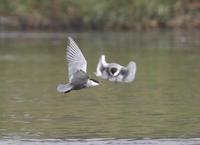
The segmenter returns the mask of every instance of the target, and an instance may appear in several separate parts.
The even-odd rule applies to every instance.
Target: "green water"
[[[51,34],[50,38],[48,33],[42,38],[40,33],[31,35],[22,34],[12,37],[13,34],[1,35],[0,44],[0,137],[8,137],[17,136],[31,138],[94,138],[98,137],[133,138],[147,138],[151,137],[156,138],[181,137],[187,138],[196,137],[200,137],[200,71],[200,32],[160,32],[134,33],[113,33],[109,32],[105,33],[77,33]],[[67,82],[67,64],[65,60],[65,52],[68,36],[72,36],[80,47],[88,63],[88,72],[90,76],[101,81],[102,86],[78,91],[73,91],[68,94],[61,94],[55,91],[57,84]],[[105,54],[109,62],[114,61],[126,66],[130,60],[134,60],[137,64],[137,70],[135,82],[128,84],[115,84],[95,77],[93,73],[96,69],[97,62],[101,54]]]

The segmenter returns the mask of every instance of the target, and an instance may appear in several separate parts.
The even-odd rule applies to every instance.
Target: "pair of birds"
[[[71,91],[72,90],[79,90],[85,88],[96,86],[100,85],[99,81],[96,80],[91,78],[87,75],[87,62],[81,51],[75,42],[71,37],[68,37],[69,41],[69,43],[67,47],[67,51],[66,56],[68,63],[68,71],[69,83],[65,84],[59,84],[57,87],[57,91],[62,93],[66,93]],[[133,81],[135,77],[136,69],[136,63],[132,61],[131,60],[127,66],[127,67],[122,66],[116,63],[107,63],[105,59],[105,55],[101,55],[101,56],[97,65],[96,71],[95,73],[97,77],[102,77],[100,78],[106,79],[113,82],[124,82],[128,83]]]

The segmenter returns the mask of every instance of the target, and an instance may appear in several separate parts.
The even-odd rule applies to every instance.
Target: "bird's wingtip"
[[[131,61],[127,64],[130,65],[135,65],[136,67],[136,62],[135,61]]]
[[[101,57],[105,58],[105,55],[103,54],[102,53]]]
[[[73,40],[71,36],[68,36],[68,40],[70,41]]]
[[[101,76],[101,72],[97,71],[98,72],[93,72],[97,77]]]

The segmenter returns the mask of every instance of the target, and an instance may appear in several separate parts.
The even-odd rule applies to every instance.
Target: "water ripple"
[[[170,139],[143,139],[139,140],[135,139],[123,139],[105,138],[95,138],[91,139],[4,139],[0,140],[0,144],[3,145],[45,145],[196,145],[200,144],[200,138],[196,138],[184,139],[179,138],[175,139],[176,138]]]

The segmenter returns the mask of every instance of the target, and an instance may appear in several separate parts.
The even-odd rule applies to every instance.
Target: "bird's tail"
[[[57,87],[57,91],[61,93],[66,93],[70,92],[73,88],[71,84],[69,83],[67,84],[59,84]]]

